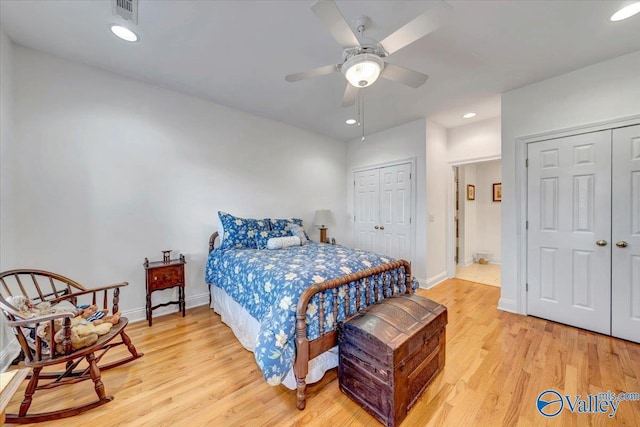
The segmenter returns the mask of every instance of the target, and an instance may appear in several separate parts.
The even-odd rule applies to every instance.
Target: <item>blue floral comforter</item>
[[[216,249],[211,252],[206,269],[206,283],[218,286],[248,311],[260,324],[260,330],[255,350],[255,359],[269,385],[278,385],[293,365],[295,357],[295,339],[296,307],[300,295],[308,286],[393,261],[392,259],[369,252],[351,249],[341,246],[311,242],[305,245],[276,250],[238,249]],[[324,305],[324,330],[335,329],[336,321],[340,321],[345,317],[344,304],[347,287],[341,287],[338,293],[340,300],[337,319],[334,319],[332,299],[327,295]],[[308,307],[307,314],[308,340],[319,338],[318,295],[314,295]],[[355,291],[353,286],[349,286],[351,311],[355,309]],[[415,279],[412,287],[418,287]]]

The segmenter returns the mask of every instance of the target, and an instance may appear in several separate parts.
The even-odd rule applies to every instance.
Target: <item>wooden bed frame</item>
[[[355,303],[356,311],[345,313],[345,318],[367,307],[361,304],[371,300],[370,284],[373,284],[374,292],[374,304],[383,300],[379,298],[380,293],[386,297],[396,294],[401,293],[404,285],[404,293],[412,293],[411,282],[411,266],[405,259],[396,261],[323,282],[311,285],[303,291],[297,303],[296,316],[296,356],[293,369],[296,378],[297,390],[297,408],[303,410],[306,405],[306,378],[308,371],[308,364],[310,360],[336,346],[338,342],[338,336],[337,329],[325,331],[324,307],[325,301],[324,291],[332,290],[333,308],[333,318],[338,319],[338,288],[353,282],[359,282],[355,294]],[[319,316],[320,337],[310,341],[307,336],[306,314],[308,305],[312,297],[319,293],[319,306],[317,311]],[[404,273],[398,274],[395,278],[390,274],[380,281],[381,273],[404,268]],[[218,232],[214,232],[209,239],[209,254],[214,248],[215,241],[219,235]],[[346,293],[344,306],[348,309],[349,305],[349,292]]]

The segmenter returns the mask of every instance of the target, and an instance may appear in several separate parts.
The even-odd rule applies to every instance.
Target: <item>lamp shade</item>
[[[327,225],[329,225],[333,224],[333,215],[331,211],[329,210],[317,210],[315,214],[314,223],[314,224],[323,228]]]
[[[384,62],[377,55],[365,53],[351,57],[343,64],[342,69],[343,74],[350,84],[358,88],[361,88],[369,86],[377,80],[384,66]]]

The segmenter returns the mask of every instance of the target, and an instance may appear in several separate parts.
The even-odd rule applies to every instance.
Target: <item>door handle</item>
[[[380,228],[380,227],[376,225],[374,228],[376,229],[376,230]]]
[[[616,243],[616,246],[620,248],[624,248],[628,246],[628,243],[625,241],[620,241]]]
[[[380,230],[384,230],[384,226],[380,226]]]
[[[599,240],[595,243],[599,246],[603,247],[607,245],[607,241],[603,240]]]

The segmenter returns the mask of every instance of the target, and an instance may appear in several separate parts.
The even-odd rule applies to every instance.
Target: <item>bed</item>
[[[244,346],[253,352],[265,379],[271,385],[283,384],[296,391],[298,409],[304,409],[306,402],[306,383],[320,380],[325,371],[337,365],[337,325],[358,311],[396,293],[412,293],[417,287],[417,281],[412,280],[409,262],[402,260],[397,261],[372,253],[340,246],[311,242],[305,245],[275,250],[265,250],[242,248],[214,248],[219,233],[215,232],[210,236],[206,278],[210,289],[211,305],[231,328]]]

